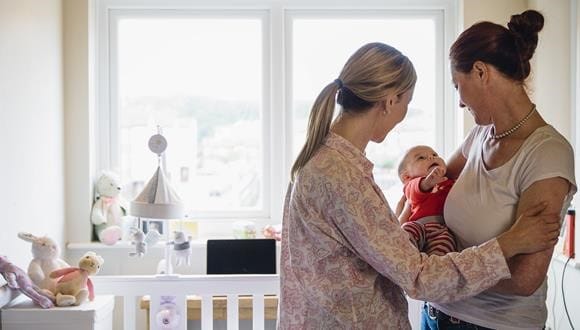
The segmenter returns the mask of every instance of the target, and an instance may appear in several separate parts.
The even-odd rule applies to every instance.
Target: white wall
[[[0,233],[0,253],[6,255],[19,266],[26,268],[31,257],[30,244],[17,238],[17,231],[27,231],[40,235],[48,235],[64,245],[64,210],[63,125],[62,26],[61,0],[0,0],[0,181],[2,185],[0,192],[0,222],[2,226]]]
[[[546,121],[551,124],[561,133],[571,141],[571,92],[570,88],[571,84],[570,55],[570,0],[535,0],[530,2],[530,7],[540,11],[545,17],[544,27],[539,36],[539,45],[534,56],[535,67],[532,73],[531,95],[539,111]],[[556,64],[567,64],[565,65],[554,65]]]
[[[548,292],[547,305],[548,311],[547,328],[557,330],[567,330],[572,329],[569,324],[564,307],[562,291],[562,270],[566,259],[559,258],[553,260],[548,273]],[[580,315],[578,312],[580,309],[580,296],[577,294],[580,293],[580,269],[568,266],[565,272],[564,284],[565,299],[568,311],[571,319],[576,329],[580,327]],[[577,255],[576,262],[580,263]],[[575,244],[579,244],[577,238]],[[578,246],[575,251],[579,251]]]

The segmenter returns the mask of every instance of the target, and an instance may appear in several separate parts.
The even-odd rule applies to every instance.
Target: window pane
[[[293,154],[294,160],[305,141],[308,117],[312,104],[323,87],[337,78],[344,64],[353,53],[364,44],[371,42],[382,42],[395,47],[408,56],[413,63],[418,75],[418,80],[406,119],[395,128],[381,144],[370,143],[366,149],[367,157],[375,164],[374,177],[393,207],[402,195],[402,186],[396,172],[397,163],[406,149],[415,144],[427,144],[435,147],[435,41],[436,37],[434,20],[426,18],[380,19],[360,19],[298,18],[293,20],[292,59],[293,76],[292,87],[293,133]],[[338,106],[334,113],[338,115]]]
[[[147,149],[148,138],[157,132],[158,124],[168,141],[165,164],[168,176],[189,209],[195,212],[214,211],[254,211],[263,209],[263,176],[262,105],[263,92],[262,23],[260,19],[236,18],[181,18],[133,18],[120,20],[118,28],[118,111],[120,131],[120,162],[122,179],[127,185],[127,198],[132,198],[152,175],[157,164],[156,156]]]

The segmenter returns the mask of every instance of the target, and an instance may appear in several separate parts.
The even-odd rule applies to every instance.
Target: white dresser
[[[114,296],[110,295],[100,295],[95,297],[94,301],[85,303],[79,306],[67,307],[57,307],[49,309],[43,309],[35,305],[27,298],[20,302],[12,306],[3,308],[0,312],[1,318],[1,330],[77,330],[81,329],[92,330],[109,330],[113,328],[113,322]]]

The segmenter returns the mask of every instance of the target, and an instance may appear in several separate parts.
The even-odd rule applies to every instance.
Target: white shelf
[[[568,259],[568,257],[562,254],[558,253],[554,253],[553,257],[552,259],[557,261],[563,264],[564,265]],[[580,269],[580,262],[578,259],[572,258],[568,263],[568,265],[566,266],[576,269]]]
[[[106,245],[102,243],[98,242],[76,243],[69,243],[66,245],[67,249],[74,250],[85,250],[118,249],[123,250],[121,249],[134,250],[135,246],[128,241],[120,241],[113,245]],[[190,243],[193,247],[198,246],[205,246],[207,240],[192,240]],[[163,249],[165,246],[165,241],[161,239],[156,245],[148,248],[155,248]]]

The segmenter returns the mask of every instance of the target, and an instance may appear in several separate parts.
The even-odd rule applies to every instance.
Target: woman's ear
[[[487,80],[489,77],[489,69],[487,64],[481,61],[475,61],[473,65],[472,70],[476,77],[483,81]]]
[[[387,100],[381,101],[382,110],[383,109],[384,109],[386,115],[387,114],[391,112],[392,105],[393,106],[399,102],[400,96],[398,95],[390,95],[385,99]]]
[[[379,110],[380,114],[385,115],[389,113],[390,112],[389,101],[387,100],[382,100],[377,103]]]

